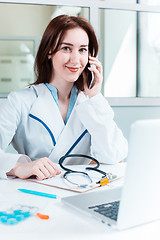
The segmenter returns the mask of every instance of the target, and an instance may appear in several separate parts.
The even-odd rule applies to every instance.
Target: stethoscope
[[[81,171],[76,171],[68,168],[63,165],[64,160],[67,158],[77,157],[86,158],[91,160],[95,162],[96,164],[96,166],[92,167],[86,167],[85,170],[90,170],[95,171],[101,174],[102,174],[102,179],[106,177],[110,178],[110,179],[112,178],[112,174],[111,173],[107,173],[99,169],[98,169],[100,165],[99,161],[91,156],[80,154],[68,154],[70,155],[65,155],[60,158],[59,161],[59,165],[60,165],[62,169],[66,171],[63,176],[68,182],[77,187],[86,187],[92,184],[93,182],[91,178],[88,174],[88,173]],[[72,174],[78,174],[86,178],[87,178],[88,182],[87,184],[79,184],[74,182],[69,179],[69,176]]]

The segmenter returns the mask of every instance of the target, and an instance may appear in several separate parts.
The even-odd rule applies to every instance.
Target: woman
[[[51,177],[61,173],[56,164],[62,155],[73,153],[92,155],[101,162],[113,164],[125,158],[127,154],[127,142],[122,133],[115,123],[113,119],[114,114],[107,101],[100,92],[102,84],[102,65],[96,58],[98,50],[98,43],[92,26],[84,19],[80,17],[71,17],[64,14],[53,19],[47,27],[44,33],[36,56],[35,65],[36,81],[28,88],[18,91],[10,93],[7,100],[1,109],[0,120],[0,177],[3,178],[10,174],[22,178],[27,178],[33,175],[39,180]],[[10,142],[19,153],[15,154],[4,153],[4,150]],[[92,74],[95,80],[91,84]],[[85,159],[80,163],[86,163]],[[76,163],[73,160],[72,164]]]

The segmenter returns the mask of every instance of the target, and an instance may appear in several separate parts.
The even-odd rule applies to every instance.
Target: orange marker
[[[100,181],[101,186],[107,185],[109,183],[109,179],[107,177],[101,180]]]
[[[38,216],[36,217],[40,217],[38,218],[48,220],[50,218],[48,217],[50,216],[46,215],[40,213],[35,214]]]

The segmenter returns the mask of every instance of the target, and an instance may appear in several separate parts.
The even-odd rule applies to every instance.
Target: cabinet
[[[29,54],[25,56],[0,56],[0,93],[8,93],[11,91],[23,88],[34,81],[34,59],[32,55],[30,54]]]

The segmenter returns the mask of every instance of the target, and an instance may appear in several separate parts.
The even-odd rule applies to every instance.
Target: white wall
[[[160,107],[140,107],[142,106],[136,107],[138,106],[134,107],[133,106],[131,107],[113,107],[113,110],[115,114],[115,121],[117,124],[121,129],[124,135],[128,140],[129,138],[129,133],[131,124],[137,120],[144,119],[160,119]]]
[[[55,7],[53,6],[37,5],[17,4],[12,4],[0,3],[0,33],[1,35],[18,36],[41,36],[46,27],[51,19],[51,16]],[[14,22],[14,27],[13,25]]]

